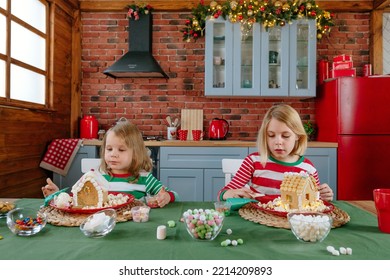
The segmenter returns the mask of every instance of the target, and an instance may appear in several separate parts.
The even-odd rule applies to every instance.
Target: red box
[[[333,62],[332,65],[332,69],[348,69],[353,68],[353,62],[351,61],[336,61],[338,62]]]
[[[336,55],[333,59],[334,62],[343,61],[352,61],[352,60],[351,56],[343,54],[341,55],[337,56]]]
[[[355,68],[352,68],[348,69],[332,69],[331,72],[331,77],[329,78],[344,77],[355,77],[356,75],[356,70]]]

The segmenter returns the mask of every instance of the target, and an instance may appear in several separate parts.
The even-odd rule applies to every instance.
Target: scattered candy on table
[[[327,245],[326,250],[333,255],[338,256],[341,254],[344,255],[352,255],[352,249],[348,247],[349,248],[341,247],[340,246],[339,250],[336,249],[332,246],[328,246]]]
[[[2,238],[4,237],[0,235],[0,240],[4,239]]]
[[[168,227],[171,228],[175,227],[176,225],[175,221],[171,220],[170,219],[167,223]]]
[[[156,236],[158,240],[162,240],[166,238],[166,227],[165,225],[161,225],[157,227],[157,231]]]
[[[227,239],[221,242],[221,246],[224,247],[226,247],[230,245],[234,246],[234,247],[238,245],[242,245],[243,244],[243,240],[240,238],[241,239],[233,240]]]
[[[232,230],[230,228],[226,230],[226,232],[229,236],[230,235],[232,234]]]

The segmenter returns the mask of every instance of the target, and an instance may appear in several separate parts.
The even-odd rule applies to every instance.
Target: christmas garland
[[[267,30],[275,26],[283,26],[292,23],[293,20],[300,19],[316,19],[317,31],[317,38],[320,39],[330,32],[331,26],[334,26],[333,20],[334,14],[320,9],[314,0],[309,0],[303,1],[299,0],[287,1],[279,1],[265,0],[261,1],[251,0],[233,0],[227,1],[223,4],[219,4],[215,1],[211,1],[209,5],[204,5],[204,0],[200,0],[198,6],[192,10],[192,16],[187,19],[183,31],[183,40],[190,42],[192,38],[195,42],[198,38],[204,36],[205,25],[208,18],[219,18],[221,15],[224,19],[228,18],[233,23],[241,23],[252,24],[257,22],[263,25]]]
[[[139,5],[135,4],[132,4],[127,6],[128,10],[127,14],[127,18],[137,20],[139,20],[139,16],[143,14],[149,14],[153,9],[151,5],[147,4],[143,4]]]

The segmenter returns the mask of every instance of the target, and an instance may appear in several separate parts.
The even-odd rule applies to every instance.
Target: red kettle
[[[222,140],[226,139],[227,134],[229,129],[229,125],[227,121],[224,119],[215,118],[210,122],[209,131],[209,139],[212,140]]]

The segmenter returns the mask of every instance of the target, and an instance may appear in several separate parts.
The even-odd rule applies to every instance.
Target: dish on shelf
[[[133,195],[125,193],[119,192],[108,192],[109,195],[114,195],[116,196],[121,194],[122,195],[128,197],[127,201],[123,203],[115,205],[108,205],[107,207],[95,208],[78,208],[70,206],[71,207],[59,207],[55,205],[54,200],[51,200],[49,204],[52,207],[65,212],[79,214],[93,214],[100,211],[111,208],[112,209],[118,209],[128,205],[133,202],[135,198]]]
[[[272,209],[265,208],[260,205],[257,203],[252,203],[253,207],[254,207],[259,210],[267,213],[272,214],[277,216],[286,217],[288,213],[292,213],[292,211],[290,212],[284,211],[280,211]],[[280,197],[280,195],[268,195],[261,197],[257,197],[256,200],[263,204],[267,203],[274,200],[276,198]],[[323,201],[323,202],[326,207],[326,209],[322,211],[317,212],[319,213],[329,213],[333,211],[334,207],[334,205],[329,202],[325,201]],[[313,212],[313,210],[308,211],[306,212]]]

